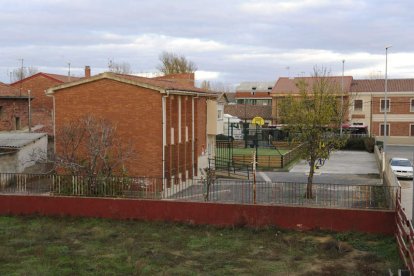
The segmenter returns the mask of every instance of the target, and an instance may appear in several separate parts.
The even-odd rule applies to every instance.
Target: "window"
[[[411,99],[410,102],[410,112],[414,112],[414,99]]]
[[[414,124],[410,124],[410,136],[414,136]]]
[[[354,111],[362,111],[363,109],[363,101],[361,100],[354,100]]]
[[[390,110],[390,101],[388,98],[386,104],[385,103],[385,99],[381,99],[380,106],[380,111],[383,112],[385,111],[389,112]],[[385,109],[386,107],[386,110]]]
[[[384,136],[384,124],[380,124],[380,136]],[[387,124],[386,129],[386,136],[389,136],[390,130],[390,124]]]
[[[218,110],[218,114],[217,112],[218,116],[219,121],[221,119],[223,119],[223,111],[222,110]]]

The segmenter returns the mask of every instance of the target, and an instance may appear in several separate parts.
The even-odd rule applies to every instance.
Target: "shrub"
[[[364,140],[365,147],[366,151],[370,152],[371,153],[375,152],[374,151],[375,143],[375,138],[371,137],[365,137]]]
[[[361,151],[374,152],[375,139],[372,137],[352,137],[347,140],[347,141],[345,145],[340,149],[345,150],[357,150]]]
[[[341,149],[346,150],[358,150],[362,151],[365,150],[365,146],[363,138],[349,138],[346,143]]]

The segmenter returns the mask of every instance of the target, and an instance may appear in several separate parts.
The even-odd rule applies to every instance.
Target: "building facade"
[[[59,129],[72,120],[88,115],[108,120],[116,126],[116,135],[126,141],[130,141],[136,156],[133,160],[127,162],[128,175],[135,176],[144,176],[165,179],[163,189],[171,189],[179,182],[198,177],[204,168],[208,165],[209,137],[215,137],[216,131],[216,123],[212,126],[208,123],[217,122],[217,109],[214,103],[217,95],[195,87],[189,84],[168,80],[147,78],[111,73],[104,73],[92,77],[48,89],[48,94],[53,97],[55,114],[55,128],[56,152],[63,151],[60,147]],[[215,113],[212,122],[206,119],[209,112]]]
[[[7,131],[20,130],[24,129],[28,127],[29,115],[29,97],[26,95],[21,95],[19,90],[16,89],[9,85],[0,82],[0,131]]]
[[[236,87],[235,99],[237,104],[261,105],[268,106],[272,106],[272,100],[271,93],[274,86],[276,82],[243,82]]]
[[[279,102],[288,96],[299,97],[300,93],[299,84],[302,83],[306,86],[307,92],[311,94],[313,85],[320,80],[316,77],[298,77],[294,78],[280,77],[274,87],[271,94],[272,98],[272,123],[275,125],[283,123],[280,118],[279,106]],[[349,104],[349,95],[353,78],[350,76],[329,76],[324,78],[335,92],[338,103],[344,107],[343,121],[342,119],[343,124],[349,123],[349,115],[347,111]]]
[[[39,72],[38,73],[13,83],[9,85],[18,91],[19,95],[28,97],[29,92],[32,99],[31,104],[31,127],[35,127],[35,130],[48,133],[49,135],[53,134],[52,114],[53,110],[53,99],[46,96],[46,89],[65,83],[78,80],[78,77],[71,77],[62,75]]]
[[[375,80],[354,80],[351,87],[352,102],[350,110],[350,120],[352,124],[362,124],[367,125],[371,135],[376,136],[379,141],[383,139],[385,130],[390,139],[386,142],[393,144],[412,144],[414,141],[414,79],[389,79],[387,82],[387,99],[385,99],[385,79],[377,79]],[[385,117],[387,117],[387,126],[384,128]]]

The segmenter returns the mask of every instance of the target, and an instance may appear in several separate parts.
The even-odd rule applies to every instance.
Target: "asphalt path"
[[[326,160],[323,166],[316,170],[314,177],[314,182],[324,184],[350,184],[354,185],[375,184],[380,184],[381,182],[377,165],[374,154],[366,152],[356,151],[336,151],[331,154],[330,158]],[[256,175],[260,181],[275,182],[297,182],[306,183],[307,181],[309,169],[309,165],[306,161],[302,160],[295,165],[289,172],[260,172]]]

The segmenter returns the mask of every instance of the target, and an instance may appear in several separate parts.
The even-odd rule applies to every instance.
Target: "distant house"
[[[208,92],[194,86],[194,81],[189,82],[188,76],[184,76],[184,81],[180,81],[179,76],[172,80],[167,78],[149,78],[111,73],[103,73],[95,76],[49,88],[46,93],[53,97],[55,116],[55,131],[56,153],[63,151],[59,146],[59,129],[70,121],[87,115],[91,115],[108,120],[116,126],[117,130],[116,135],[132,142],[133,149],[136,154],[136,158],[127,164],[128,175],[135,176],[145,176],[163,179],[163,189],[173,188],[174,184],[199,176],[200,170],[208,166],[208,152],[215,150],[209,149],[209,145],[214,145],[214,141],[217,130],[217,107],[216,100],[217,94]]]
[[[350,121],[351,125],[364,125],[368,127],[370,135],[376,136],[382,141],[384,134],[384,122],[385,118],[384,114],[387,110],[387,135],[389,137],[388,143],[402,144],[414,144],[414,79],[389,79],[387,85],[387,102],[385,102],[385,79],[366,79],[364,80],[353,80],[351,88],[352,100],[350,110]]]
[[[35,164],[37,159],[41,158],[47,154],[47,142],[48,144],[47,134],[43,133],[32,133],[10,132],[0,133],[0,172],[5,173],[21,173],[27,168]]]
[[[235,99],[237,104],[263,105],[272,106],[272,100],[271,93],[275,83],[274,81],[271,82],[243,82],[239,84],[236,88]]]
[[[237,104],[235,105],[226,105],[224,109],[225,114],[227,114],[240,118],[243,122],[250,123],[254,117],[260,117],[264,119],[266,125],[270,125],[272,121],[272,107],[270,106],[252,105]]]
[[[0,131],[8,131],[24,129],[28,126],[28,106],[29,96],[20,94],[20,91],[9,85],[0,82]]]
[[[223,134],[223,126],[224,112],[224,108],[229,102],[227,97],[227,93],[222,93],[218,96],[217,101],[217,134]]]
[[[236,104],[236,93],[234,92],[226,92],[226,96],[228,101],[228,104]]]
[[[15,82],[10,85],[18,91],[19,95],[28,96],[28,89],[32,98],[31,107],[31,127],[37,126],[34,129],[39,132],[46,132],[50,135],[53,135],[52,119],[53,103],[53,99],[45,94],[47,89],[60,84],[78,80],[81,78],[40,72],[36,74]],[[88,65],[85,69],[85,75],[90,77],[90,69]]]

